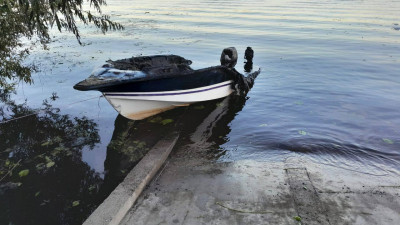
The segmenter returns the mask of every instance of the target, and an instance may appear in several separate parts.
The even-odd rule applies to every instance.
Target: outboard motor
[[[237,51],[235,47],[228,47],[230,48],[225,48],[222,52],[220,60],[222,66],[225,66],[229,68],[234,68],[237,62],[238,56]]]
[[[245,51],[245,55],[244,58],[245,58],[247,62],[252,62],[253,56],[254,58],[254,52],[252,48],[251,47],[247,47]]]
[[[248,73],[252,71],[253,67],[253,63],[252,60],[254,56],[254,52],[252,48],[251,47],[247,47],[246,51],[245,49],[245,53],[244,57],[246,60],[244,67],[244,71]]]

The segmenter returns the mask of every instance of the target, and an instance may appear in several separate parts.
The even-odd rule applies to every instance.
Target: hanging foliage
[[[87,0],[88,7],[84,8],[85,0],[0,0],[0,87],[6,89],[11,89],[16,82],[22,81],[28,83],[32,83],[31,73],[35,68],[31,65],[23,65],[22,62],[25,56],[29,54],[29,49],[22,43],[22,38],[26,38],[32,41],[35,37],[46,49],[46,44],[50,42],[49,29],[55,26],[60,32],[64,30],[71,32],[76,36],[78,42],[81,44],[80,37],[80,33],[77,25],[77,21],[81,21],[84,25],[92,24],[104,33],[110,30],[120,30],[124,28],[121,24],[111,21],[108,15],[102,14],[101,7],[107,4],[104,0]]]

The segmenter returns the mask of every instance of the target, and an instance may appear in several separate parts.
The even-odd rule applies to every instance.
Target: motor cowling
[[[226,48],[222,51],[220,61],[222,66],[225,66],[229,68],[234,68],[237,63],[238,56],[237,51],[235,47],[228,47],[230,48]]]

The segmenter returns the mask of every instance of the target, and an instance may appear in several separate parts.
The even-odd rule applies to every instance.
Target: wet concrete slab
[[[172,157],[159,178],[153,181],[134,207],[129,212],[121,224],[134,224],[138,221],[143,224],[269,224],[297,224],[292,217],[297,215],[285,176],[285,171],[281,169],[282,165],[278,165],[265,167],[263,163],[201,163],[191,162],[189,166],[186,162],[174,161]]]
[[[302,221],[306,224],[313,225],[330,225],[327,215],[326,210],[320,200],[320,198],[310,179],[306,168],[286,168],[286,175],[288,179],[290,188],[295,206],[297,212]]]
[[[129,173],[126,177],[104,201],[87,219],[84,223],[84,225],[118,225],[140,195],[146,186],[164,163],[179,137],[179,133],[171,133],[159,141],[153,147]]]
[[[399,187],[400,179],[394,175],[383,177],[377,177],[310,162],[298,160],[296,157],[276,162],[260,162],[252,160],[244,160],[232,162],[217,162],[193,155],[184,157],[184,151],[178,149],[169,159],[160,173],[155,178],[122,220],[121,224],[264,224],[393,224],[400,219],[400,204]]]

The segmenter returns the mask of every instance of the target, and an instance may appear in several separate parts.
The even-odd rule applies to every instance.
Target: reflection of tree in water
[[[91,148],[100,141],[96,123],[84,117],[78,118],[59,114],[59,109],[53,108],[50,103],[57,96],[43,102],[43,110],[38,111],[30,108],[25,104],[17,104],[4,93],[0,93],[0,99],[3,103],[0,107],[0,122],[30,114],[32,115],[5,123],[0,123],[0,224],[80,224],[92,210],[96,207],[93,203],[102,180],[88,165],[81,160],[81,151],[85,148]]]

